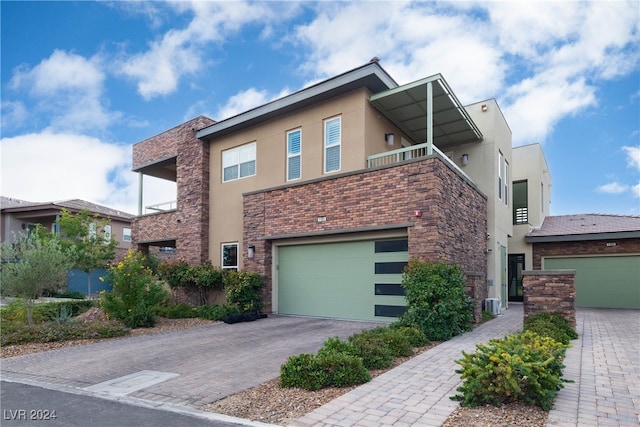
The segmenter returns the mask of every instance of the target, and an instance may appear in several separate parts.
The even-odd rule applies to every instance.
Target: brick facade
[[[148,250],[149,244],[175,239],[178,257],[190,263],[197,264],[208,261],[209,209],[209,144],[196,138],[196,131],[214,123],[214,121],[204,116],[200,116],[133,146],[133,170],[135,170],[176,156],[177,211],[142,216],[134,219],[132,226],[132,239],[139,249]]]
[[[640,238],[624,239],[588,240],[579,241],[557,242],[533,243],[533,269],[538,270],[542,268],[542,258],[554,256],[582,256],[586,255],[599,256],[609,255],[636,254],[640,253]],[[607,243],[616,243],[612,246],[607,246]]]
[[[272,275],[272,237],[339,234],[385,228],[404,228],[408,230],[409,244],[409,257],[433,261],[441,261],[460,265],[467,275],[468,292],[476,301],[475,318],[481,317],[481,302],[487,295],[486,283],[487,265],[486,257],[487,207],[486,199],[476,188],[455,172],[438,157],[430,157],[394,166],[345,174],[296,185],[246,194],[244,198],[244,247],[256,246],[254,259],[244,258],[244,268],[264,274],[268,284],[264,297],[266,312],[271,310]],[[422,212],[421,218],[414,215],[415,209]],[[327,217],[325,222],[317,222],[319,216]]]
[[[541,312],[560,312],[568,322],[575,328],[576,324],[575,309],[575,270],[553,270],[549,271],[523,271],[523,296],[524,320],[531,316]]]

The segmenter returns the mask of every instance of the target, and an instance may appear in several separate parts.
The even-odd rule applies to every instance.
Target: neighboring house
[[[581,214],[579,215],[549,216],[544,221],[541,227],[528,233],[525,239],[533,248],[533,270],[569,269],[575,270],[576,307],[630,308],[640,309],[640,216],[629,216],[594,214]]]
[[[77,213],[86,209],[99,218],[108,220],[108,225],[106,225],[104,231],[107,238],[113,237],[117,242],[115,260],[123,259],[128,250],[132,248],[131,235],[131,223],[134,216],[130,214],[104,206],[77,199],[51,202],[32,202],[0,196],[0,235],[3,242],[12,243],[20,233],[29,233],[39,225],[55,233],[59,232],[58,219],[63,208],[72,213]],[[67,290],[80,292],[90,296],[96,294],[102,290],[109,290],[111,285],[98,279],[106,274],[104,269],[98,269],[91,272],[91,289],[88,289],[87,273],[72,268],[67,275]]]
[[[533,246],[525,241],[525,236],[532,230],[541,226],[545,218],[550,215],[551,193],[551,177],[545,157],[540,144],[532,144],[512,148],[513,169],[512,180],[512,207],[513,235],[509,238],[508,253],[508,301],[523,301],[522,271],[533,269]]]
[[[512,233],[511,132],[494,99],[463,107],[441,75],[434,75],[400,87],[374,59],[368,64],[220,122],[201,116],[133,146],[133,171],[143,174],[176,182],[177,200],[145,211],[140,200],[139,215],[132,223],[133,244],[141,250],[175,247],[175,256],[193,263],[210,262],[223,268],[252,270],[261,273],[268,281],[264,297],[267,312],[365,320],[391,320],[406,309],[400,274],[410,257],[460,264],[466,274],[468,293],[477,301],[476,316],[480,315],[481,303],[487,296],[501,299],[507,305],[507,246]]]

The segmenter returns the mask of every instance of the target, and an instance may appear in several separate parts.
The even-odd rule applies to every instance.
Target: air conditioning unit
[[[501,313],[501,302],[499,298],[486,298],[485,301],[485,311],[491,312],[493,314],[497,316]]]

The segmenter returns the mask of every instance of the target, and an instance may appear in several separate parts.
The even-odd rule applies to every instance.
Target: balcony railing
[[[389,151],[369,156],[367,159],[367,167],[369,168],[392,165],[404,161],[428,156],[428,144],[425,143],[404,148]],[[469,180],[473,182],[473,180],[454,162],[436,147],[432,146],[433,152],[439,154],[442,159],[454,167],[453,168]]]
[[[177,209],[177,201],[168,201],[170,202],[165,202],[157,204],[146,206],[144,210],[144,214],[158,213],[163,212],[169,211]]]

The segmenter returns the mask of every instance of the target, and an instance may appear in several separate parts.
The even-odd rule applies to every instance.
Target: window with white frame
[[[123,228],[123,241],[127,242],[131,242],[132,239],[131,234],[131,229],[129,228]]]
[[[301,146],[302,142],[301,129],[291,131],[287,132],[287,180],[295,180],[301,178]]]
[[[97,234],[96,228],[96,224],[94,223],[90,223],[88,232],[89,238],[95,238]]]
[[[324,125],[324,135],[325,153],[324,171],[325,173],[339,171],[341,167],[341,117],[336,117],[336,118],[325,120]]]
[[[111,240],[111,230],[112,232],[111,226],[110,224],[106,224],[104,227],[104,238],[107,242]]]
[[[222,259],[221,261],[222,269],[229,269],[238,270],[238,243],[223,243],[222,246],[222,250],[221,255]]]
[[[498,168],[498,199],[501,200],[503,199],[503,153],[499,152],[497,168]]]
[[[505,159],[505,166],[504,187],[504,201],[505,205],[509,206],[509,189],[510,185],[509,170],[509,164]]]
[[[231,181],[250,176],[254,176],[256,173],[256,142],[223,151],[222,156],[223,182]]]

